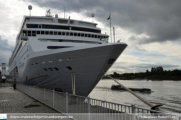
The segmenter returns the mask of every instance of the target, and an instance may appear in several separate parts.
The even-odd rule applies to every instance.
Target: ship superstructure
[[[19,34],[17,35],[15,48],[9,61],[9,74],[19,82],[23,84],[47,88],[70,93],[74,93],[78,95],[87,96],[92,90],[102,77],[112,65],[119,56],[127,46],[125,43],[109,43],[108,41],[109,35],[101,33],[101,29],[96,27],[97,25],[96,23],[88,22],[77,20],[72,19],[58,18],[58,14],[53,17],[50,14],[46,16],[25,16],[22,23]]]

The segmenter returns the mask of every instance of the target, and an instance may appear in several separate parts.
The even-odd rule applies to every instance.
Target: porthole
[[[69,66],[65,67],[69,70],[71,70],[73,69]]]
[[[58,71],[59,69],[56,67],[53,68]]]
[[[45,68],[43,68],[44,71],[49,71]]]

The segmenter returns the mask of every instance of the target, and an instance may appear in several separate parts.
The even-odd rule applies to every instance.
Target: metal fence
[[[134,105],[127,105],[115,103],[110,102],[91,98],[87,97],[77,96],[79,95],[74,95],[66,93],[59,92],[52,90],[47,90],[47,89],[30,86],[23,85],[21,84],[17,84],[17,89],[45,104],[54,109],[60,112],[65,113],[68,115],[73,115],[75,119],[92,120],[121,120],[128,120],[157,119],[157,120],[164,119],[164,120],[169,119],[181,120],[181,116],[179,116],[176,114],[171,114],[150,110],[145,108],[137,107]],[[162,116],[163,117],[158,117],[158,116]]]

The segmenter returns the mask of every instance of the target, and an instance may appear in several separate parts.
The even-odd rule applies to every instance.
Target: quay
[[[43,104],[29,96],[28,96],[25,94],[16,89],[15,91],[10,83],[4,83],[0,85],[0,113],[58,113],[57,111]],[[25,107],[28,106],[30,107]]]
[[[170,114],[165,113],[151,110],[149,109],[138,107],[134,105],[127,105],[109,102],[107,101],[99,100],[87,97],[85,97],[69,94],[67,93],[57,92],[53,90],[49,90],[41,88],[30,86],[19,84],[17,84],[17,89],[15,90],[13,89],[12,84],[8,83],[0,83],[0,113],[44,113],[44,115],[50,114],[50,113],[67,116],[73,116],[73,119],[80,120],[142,120],[141,116],[152,116],[156,115],[154,113],[157,115],[163,114],[169,116]],[[181,117],[177,117],[179,118],[175,120],[180,120]],[[11,119],[14,120],[16,119]]]

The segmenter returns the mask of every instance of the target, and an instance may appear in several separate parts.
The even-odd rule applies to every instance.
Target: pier
[[[51,113],[55,114],[71,116],[72,115],[75,119],[80,120],[135,120],[142,120],[141,116],[154,116],[156,115],[173,116],[173,115],[144,108],[138,107],[134,105],[125,105],[101,100],[69,94],[67,93],[57,92],[53,90],[49,90],[36,87],[23,85],[21,84],[17,84],[17,90],[13,90],[12,84],[8,83],[2,84],[0,84],[0,113],[47,113],[47,114]],[[181,117],[179,117],[175,120],[180,120]]]

